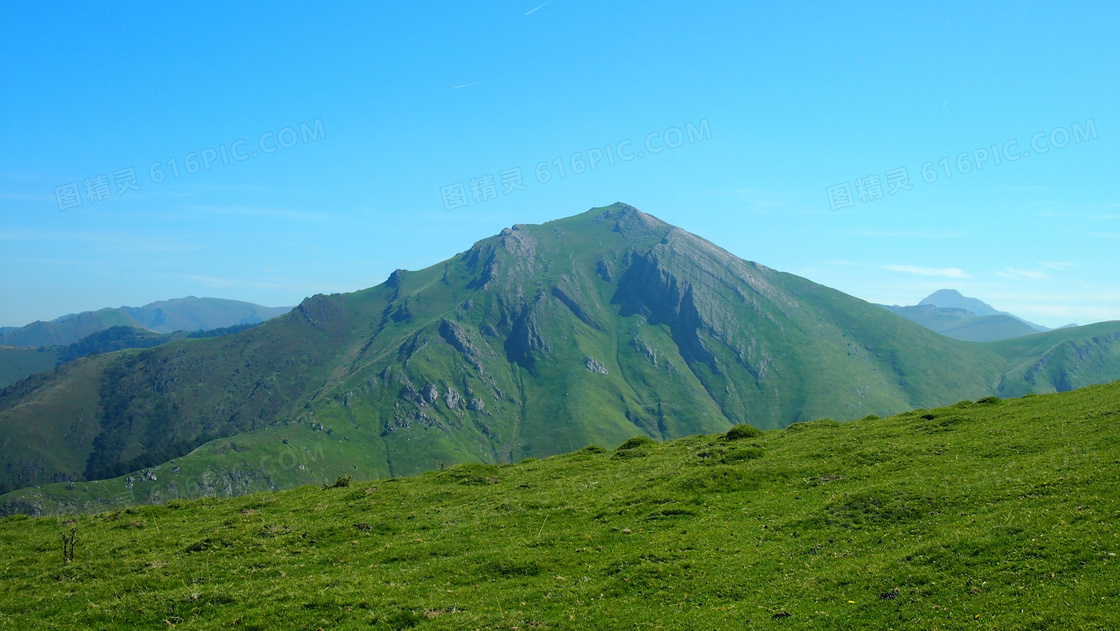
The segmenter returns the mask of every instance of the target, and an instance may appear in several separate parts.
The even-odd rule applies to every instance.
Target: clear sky
[[[350,291],[378,284],[395,268],[417,269],[436,263],[515,223],[538,223],[622,200],[712,241],[736,254],[876,302],[911,305],[938,288],[954,288],[1046,326],[1120,319],[1120,37],[1120,4],[1050,2],[825,4],[503,0],[484,3],[274,3],[104,4],[0,3],[0,327],[86,310],[193,295],[241,299],[272,306],[291,305],[316,292]],[[896,180],[905,168],[910,188]]]

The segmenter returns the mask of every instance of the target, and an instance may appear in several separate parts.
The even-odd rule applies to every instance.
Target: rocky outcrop
[[[609,374],[608,370],[604,364],[592,357],[588,357],[585,363],[587,369],[592,372],[605,375]]]

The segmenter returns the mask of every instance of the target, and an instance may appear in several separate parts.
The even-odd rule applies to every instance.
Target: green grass
[[[1120,387],[1119,383],[1067,393],[1001,401],[994,399],[847,423],[815,421],[753,435],[749,430],[656,443],[637,439],[614,451],[591,447],[563,456],[506,465],[466,464],[414,476],[324,489],[322,484],[231,499],[202,499],[66,519],[13,517],[0,521],[0,627],[41,628],[455,629],[614,628],[781,629],[1113,629],[1120,625],[1120,557]],[[74,563],[63,563],[61,534],[78,531]],[[341,469],[322,473],[328,483],[349,474]]]

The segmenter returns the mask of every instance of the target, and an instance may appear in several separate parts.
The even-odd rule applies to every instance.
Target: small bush
[[[437,479],[444,481],[467,485],[480,486],[499,483],[501,479],[496,475],[499,471],[497,466],[481,463],[461,463],[439,473]]]
[[[624,451],[648,445],[656,444],[656,441],[649,437],[644,435],[638,435],[628,439],[617,447],[617,451]]]
[[[725,435],[726,440],[731,441],[758,437],[762,435],[762,432],[753,426],[746,424],[738,424],[731,428]]]
[[[720,465],[680,477],[676,482],[676,486],[682,491],[696,493],[723,493],[749,491],[759,489],[760,482],[757,477],[748,475],[736,467],[724,465]]]
[[[997,397],[993,396],[989,396],[981,399],[976,402],[977,405],[997,405],[1001,403],[1001,399]]]
[[[590,445],[580,450],[573,453],[577,455],[592,454],[600,454],[607,453],[606,449],[597,445]]]
[[[324,486],[324,489],[335,488],[342,488],[349,487],[353,480],[351,475],[347,475],[345,476],[339,475],[333,485]]]

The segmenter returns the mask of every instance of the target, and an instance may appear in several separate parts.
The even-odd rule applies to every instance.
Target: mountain
[[[38,321],[20,328],[11,328],[0,333],[0,345],[30,348],[71,344],[94,333],[116,326],[147,329],[160,333],[207,330],[261,322],[290,311],[292,307],[266,307],[239,301],[209,298],[192,297],[156,302],[140,307],[105,308],[100,310],[67,315],[48,322]]]
[[[1023,321],[1009,315],[994,315],[978,316],[969,311],[958,308],[944,308],[929,304],[914,306],[895,306],[879,305],[894,313],[951,338],[967,341],[992,341],[1034,334],[1040,332]]]
[[[1051,330],[1046,327],[1028,322],[1012,314],[997,310],[988,304],[976,298],[965,297],[956,290],[944,289],[935,292],[921,301],[918,306],[930,305],[943,308],[962,309],[980,317],[989,316],[1003,316],[1012,318],[1023,322],[1039,333]]]
[[[0,482],[9,490],[31,485],[114,478],[106,488],[125,494],[139,480],[159,476],[160,483],[148,487],[150,502],[193,493],[229,495],[323,481],[324,471],[346,466],[358,478],[408,475],[458,462],[502,463],[572,451],[587,444],[616,445],[638,432],[662,440],[723,430],[742,422],[768,429],[824,417],[848,420],[1009,392],[1052,392],[1120,378],[1120,323],[1105,323],[1022,338],[1024,344],[974,344],[948,338],[873,305],[795,276],[738,258],[713,244],[621,203],[539,226],[516,225],[427,270],[394,272],[382,285],[353,293],[311,296],[290,313],[238,334],[212,339],[195,339],[79,359],[0,391]]]
[[[154,302],[142,307],[122,307],[121,309],[147,328],[160,333],[171,333],[177,331],[189,331],[208,330],[234,326],[259,323],[289,312],[293,307],[266,307],[241,301],[210,298],[191,297]]]
[[[11,347],[0,346],[0,389],[24,379],[33,374],[43,372],[78,358],[125,349],[148,348],[180,339],[216,337],[240,332],[257,325],[251,323],[233,326],[192,332],[178,331],[174,333],[160,334],[148,329],[124,326],[114,326],[91,334],[72,344],[33,348]]]
[[[166,506],[117,507],[100,515],[33,518],[17,515],[0,521],[0,616],[22,629],[282,628],[287,629],[621,629],[1117,629],[1117,576],[1120,438],[1120,383],[1067,393],[1008,400],[989,399],[844,424],[823,420],[760,433],[746,428],[661,443],[630,439],[611,452],[594,446],[566,455],[505,465],[464,464],[414,477],[357,482],[338,477],[346,470],[324,461],[309,464],[331,483],[240,498],[169,502]],[[73,512],[89,509],[101,483],[78,483],[70,494]],[[176,475],[168,466],[135,481],[132,492],[141,497]],[[17,498],[30,509],[41,491],[24,489]],[[64,562],[61,536],[74,538],[71,562]]]
[[[136,328],[145,328],[142,324],[127,313],[119,309],[106,308],[100,310],[68,315],[49,322],[38,321],[0,334],[0,345],[27,348],[47,347],[70,344],[97,332],[117,326]]]

